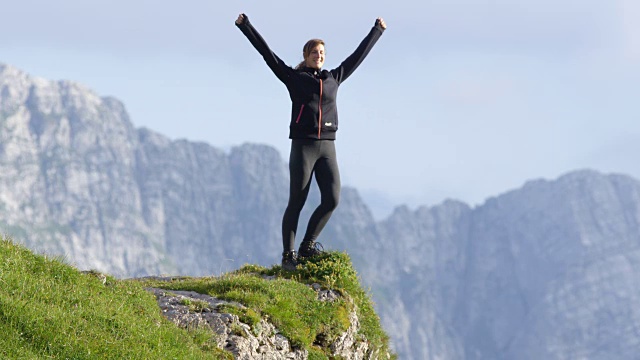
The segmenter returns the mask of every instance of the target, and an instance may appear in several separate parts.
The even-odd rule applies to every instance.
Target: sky
[[[282,0],[277,3],[261,1],[170,1],[0,0],[0,63],[9,64],[40,78],[77,81],[100,95],[115,97],[124,103],[135,127],[146,127],[173,139],[201,140],[224,150],[248,142],[272,145],[287,161],[289,150],[288,128],[291,106],[285,86],[280,83],[233,22],[244,11],[274,52],[292,66],[302,60],[302,45],[310,38],[323,38],[326,43],[326,69],[334,68],[357,47],[379,16],[385,19],[388,29],[356,72],[341,86],[338,101],[340,124],[336,144],[343,185],[357,188],[378,218],[388,214],[396,205],[433,206],[447,199],[456,199],[477,207],[487,199],[518,187],[535,178],[553,179],[571,171],[588,168],[607,173],[623,173],[640,179],[640,2],[636,0],[389,0],[305,2]]]

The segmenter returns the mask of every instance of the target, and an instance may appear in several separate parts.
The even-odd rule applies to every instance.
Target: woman
[[[290,192],[288,204],[283,217],[282,228],[283,246],[282,269],[294,271],[299,261],[321,254],[321,245],[315,241],[328,221],[339,200],[340,190],[340,179],[334,143],[338,126],[338,118],[336,104],[336,96],[339,85],[351,75],[364,59],[386,28],[383,18],[378,18],[370,32],[351,55],[344,60],[337,68],[329,71],[322,69],[325,59],[324,41],[317,39],[309,40],[303,48],[303,61],[294,68],[289,67],[274,53],[270,50],[267,44],[250,22],[246,14],[240,14],[235,23],[261,55],[274,73],[287,87],[292,103],[289,139],[292,139],[289,164],[290,174]],[[312,174],[314,174],[321,194],[321,204],[316,208],[309,221],[308,226],[297,255],[294,249],[299,217],[310,188]]]

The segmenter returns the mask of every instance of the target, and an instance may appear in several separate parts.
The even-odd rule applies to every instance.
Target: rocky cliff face
[[[0,173],[0,211],[4,229],[32,248],[55,254],[62,254],[81,267],[101,268],[123,275],[128,269],[136,273],[142,269],[157,270],[165,258],[162,241],[154,237],[153,229],[141,217],[142,201],[135,178],[137,142],[137,133],[129,121],[122,105],[114,99],[102,98],[80,85],[70,82],[53,82],[31,77],[11,67],[1,66],[0,71]]]
[[[0,66],[0,179],[0,215],[2,228],[33,249],[65,256],[81,268],[95,268],[119,276],[132,276],[163,273],[204,274],[231,270],[247,262],[274,262],[281,250],[279,235],[280,224],[276,216],[261,216],[283,207],[286,200],[286,168],[276,150],[266,146],[246,145],[234,149],[228,154],[205,144],[170,140],[152,131],[133,127],[121,103],[114,99],[100,97],[80,85],[67,81],[55,82],[31,77],[10,66]]]
[[[380,307],[388,332],[403,335],[395,337],[396,346],[415,358],[490,359],[633,359],[640,348],[640,341],[636,330],[640,324],[640,289],[638,263],[640,240],[640,182],[622,175],[605,176],[592,171],[580,171],[562,177],[555,181],[531,181],[522,188],[489,200],[481,206],[472,210],[463,204],[450,202],[431,208],[422,208],[412,212],[402,207],[378,226],[384,245],[379,262],[391,261],[388,271],[393,275],[378,285],[380,290],[387,288],[398,290],[382,300]],[[405,321],[397,321],[393,314],[396,306],[412,316]]]
[[[453,200],[416,210],[400,207],[384,221],[376,222],[355,189],[343,188],[341,203],[320,240],[333,249],[347,250],[366,284],[372,287],[375,302],[400,359],[564,359],[568,358],[633,359],[640,350],[640,286],[638,282],[640,267],[640,182],[625,176],[579,171],[552,181],[536,180],[474,208]],[[272,147],[246,144],[225,152],[203,143],[173,141],[148,129],[134,129],[121,103],[112,98],[102,98],[79,84],[33,78],[10,66],[0,65],[0,229],[33,249],[63,256],[80,268],[93,268],[121,277],[163,274],[202,275],[230,271],[248,262],[268,265],[278,262],[281,250],[280,223],[288,192],[286,163]],[[313,192],[302,218],[306,219],[319,196]]]

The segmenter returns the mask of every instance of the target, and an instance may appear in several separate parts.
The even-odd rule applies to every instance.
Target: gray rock
[[[232,353],[236,359],[245,359],[249,360],[260,359],[308,359],[308,351],[292,349],[288,340],[278,332],[274,326],[264,319],[254,328],[247,324],[242,323],[236,315],[218,312],[219,305],[229,304],[239,307],[244,307],[240,304],[227,302],[210,296],[190,291],[171,291],[155,288],[146,289],[155,295],[163,316],[178,326],[189,330],[202,329],[211,329],[216,335],[218,347]],[[352,311],[349,316],[351,326],[332,343],[329,347],[332,356],[339,356],[344,359],[350,360],[369,359],[381,359],[380,354],[369,350],[368,341],[360,333],[360,324],[356,311]],[[384,358],[389,358],[387,353]]]

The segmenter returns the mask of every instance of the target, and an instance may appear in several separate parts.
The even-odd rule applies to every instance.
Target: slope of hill
[[[0,240],[0,325],[3,335],[0,339],[0,355],[3,359],[32,358],[124,358],[139,359],[162,358],[197,359],[261,359],[266,358],[327,359],[339,356],[344,359],[389,358],[387,336],[382,330],[367,294],[362,290],[347,255],[334,253],[308,263],[292,273],[282,273],[278,267],[271,269],[249,266],[219,278],[193,278],[120,280],[95,272],[81,272],[59,260],[37,255],[5,239]],[[167,289],[162,292],[150,285]]]

